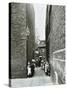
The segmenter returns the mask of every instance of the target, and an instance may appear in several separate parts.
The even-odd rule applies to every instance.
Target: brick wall
[[[59,49],[65,48],[65,10],[64,6],[52,6],[51,14],[50,23],[50,34],[49,38],[50,36],[50,42],[51,40],[50,44],[52,52],[53,52]]]
[[[11,78],[19,78],[26,77],[26,59],[27,61],[26,56],[26,35],[25,37],[26,33],[26,8],[25,4],[16,3],[12,3],[11,6]]]
[[[27,4],[26,7],[26,16],[27,20],[26,18],[27,25],[29,28],[30,34],[28,38],[28,44],[27,42],[28,47],[27,52],[27,60],[30,61],[31,61],[34,56],[33,57],[33,52],[35,48],[35,16],[34,9],[32,4]]]
[[[65,6],[51,5],[52,6],[48,5],[47,8],[47,14],[46,23],[47,21],[46,26],[46,36],[47,34],[46,39],[46,44],[47,48],[46,46],[47,50],[46,48],[47,52],[48,56],[47,54],[47,59],[51,64],[51,73],[53,81],[55,78],[55,72],[57,72],[58,78],[58,83],[61,82],[59,83],[64,83],[65,81],[64,77],[65,79]],[[55,53],[56,52],[58,53]]]
[[[11,14],[10,17],[11,15],[10,20],[11,18],[10,22],[11,20],[10,24],[11,28],[10,26],[11,39],[10,43],[11,41],[11,48],[10,46],[11,50],[11,60],[10,62],[11,66],[10,64],[11,68],[11,77],[9,78],[26,78],[27,76],[27,71],[26,73],[27,69],[27,66],[26,68],[27,64],[27,60],[32,60],[32,55],[33,57],[32,53],[34,48],[35,38],[35,36],[34,29],[35,31],[34,26],[35,25],[34,22],[35,24],[34,19],[34,10],[32,6],[32,5],[24,3],[11,3],[10,6],[11,7],[10,14]],[[28,27],[29,29],[29,30],[28,32]],[[29,36],[28,34],[30,32]],[[27,7],[28,5],[28,9]]]

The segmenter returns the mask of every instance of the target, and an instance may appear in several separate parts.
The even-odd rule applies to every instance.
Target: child
[[[31,69],[30,62],[28,62],[27,71],[27,76],[31,76]]]

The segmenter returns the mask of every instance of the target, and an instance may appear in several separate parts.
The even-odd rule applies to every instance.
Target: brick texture
[[[55,73],[54,72],[56,71],[58,75],[58,82],[63,83],[65,83],[65,50],[62,49],[65,49],[65,6],[51,5],[52,6],[48,5],[47,7],[47,11],[46,26],[46,36],[47,34],[46,39],[46,48],[47,52],[46,50],[47,54],[47,60],[50,62],[51,66],[51,72],[52,78],[54,81],[55,77]],[[53,54],[53,53],[57,51],[57,53]]]
[[[33,7],[30,5],[24,3],[11,3],[11,78],[26,78],[27,76],[27,69],[26,65],[27,67],[27,62],[28,60],[32,60],[32,54],[34,46],[35,39],[34,36],[35,36],[34,33],[34,21],[33,23],[34,19],[34,14]],[[29,28],[30,34],[31,35],[27,36],[28,34],[27,27]],[[28,5],[28,8],[26,8],[27,6]],[[28,22],[27,20],[28,18]],[[28,15],[29,14],[31,15]]]
[[[26,31],[26,11],[25,4],[16,3],[12,3],[11,6],[11,77],[13,78],[26,77],[26,46],[25,48],[26,44],[26,35],[25,37]]]

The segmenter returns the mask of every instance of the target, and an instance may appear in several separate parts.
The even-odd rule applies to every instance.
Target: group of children
[[[35,71],[35,67],[34,63],[32,63],[28,62],[27,69],[27,75],[28,77],[32,77],[33,76]],[[43,69],[46,75],[50,76],[50,66],[48,62],[46,60],[45,62],[41,62],[42,66],[41,64],[41,69]]]

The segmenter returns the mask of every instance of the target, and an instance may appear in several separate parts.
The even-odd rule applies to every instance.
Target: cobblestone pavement
[[[35,73],[33,77],[32,78],[20,79],[12,79],[11,81],[12,87],[22,87],[35,86],[42,86],[49,85],[53,85],[52,80],[51,82],[51,77],[45,75],[44,71],[42,70],[40,69],[42,68],[35,68]]]

